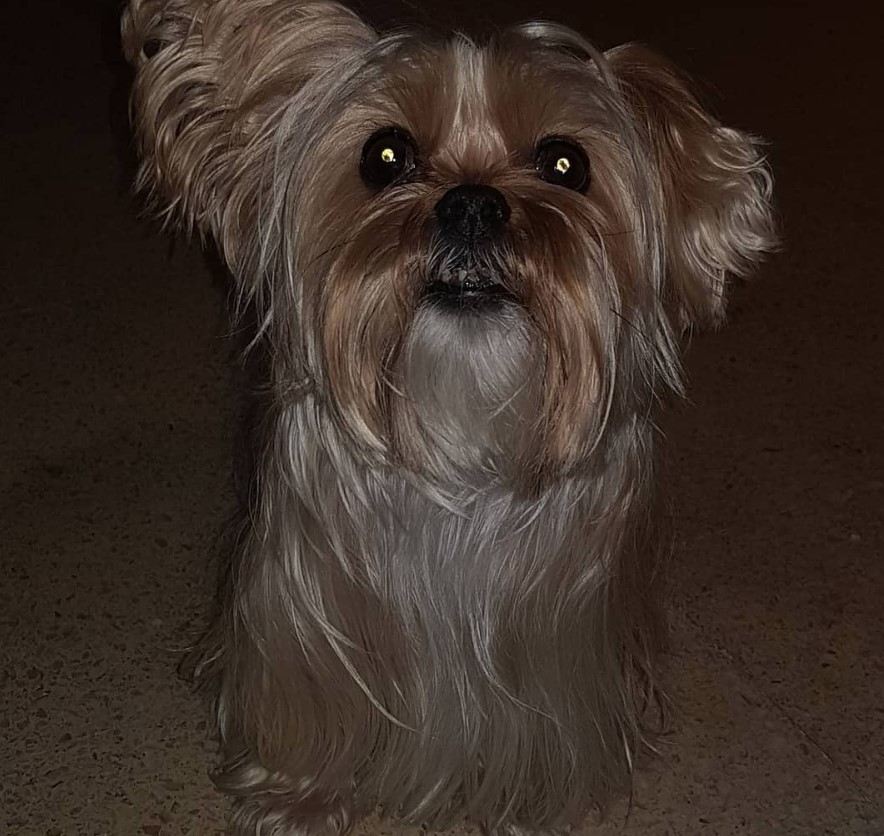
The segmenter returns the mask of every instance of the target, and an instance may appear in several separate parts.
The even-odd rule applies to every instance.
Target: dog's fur
[[[206,659],[214,678],[225,760],[217,784],[235,797],[235,832],[275,835],[344,828],[379,805],[391,817],[438,827],[464,816],[488,828],[552,829],[573,824],[627,783],[642,732],[642,710],[655,685],[654,656],[661,632],[657,612],[653,411],[660,394],[681,388],[679,345],[684,330],[723,318],[727,274],[742,274],[771,244],[770,179],[753,138],[717,124],[664,61],[632,44],[601,54],[572,30],[541,22],[508,29],[483,42],[410,33],[381,36],[347,9],[326,0],[130,0],[123,24],[125,52],[137,71],[132,112],[143,161],[138,180],[163,216],[215,239],[236,280],[240,302],[258,312],[254,343],[269,357],[268,392],[256,430],[257,463],[247,510]],[[512,211],[503,240],[476,257],[510,295],[502,305],[442,311],[421,294],[455,256],[438,233],[433,207],[460,183],[492,184],[506,199]],[[368,189],[359,177],[360,149],[375,129],[406,127],[421,150],[417,177],[379,192]],[[553,134],[578,141],[591,161],[592,185],[582,194],[540,180],[531,161],[536,142]]]

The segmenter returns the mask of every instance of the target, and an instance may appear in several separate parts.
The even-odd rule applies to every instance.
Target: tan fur
[[[654,660],[661,640],[653,414],[661,395],[681,389],[679,338],[683,329],[722,318],[728,274],[741,274],[772,245],[769,175],[752,137],[723,127],[703,110],[666,62],[632,45],[602,55],[576,33],[547,23],[500,32],[486,43],[403,32],[382,37],[337,3],[294,0],[130,0],[123,24],[125,51],[137,70],[132,115],[143,161],[138,180],[164,218],[216,239],[235,277],[241,305],[257,315],[251,353],[266,358],[262,392],[246,437],[255,462],[215,621],[197,659],[216,697],[224,760],[216,781],[236,799],[233,824],[237,834],[283,834],[346,829],[374,808],[403,821],[442,826],[465,817],[487,828],[547,831],[574,824],[628,786],[635,751],[647,737],[644,712],[657,690]],[[463,183],[493,187],[508,209],[502,236],[486,246],[454,245],[440,233],[436,206]],[[360,178],[360,154],[370,135],[391,125],[415,138],[416,170],[409,180],[375,191]],[[568,137],[590,160],[591,179],[584,194],[539,179],[534,149],[548,137]],[[474,310],[441,308],[427,291],[467,268],[495,282],[506,301]]]

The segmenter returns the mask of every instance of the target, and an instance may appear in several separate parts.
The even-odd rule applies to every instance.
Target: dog
[[[634,43],[601,52],[573,30],[541,21],[504,29],[482,40],[420,32],[381,33],[332,0],[130,0],[122,22],[124,50],[135,71],[132,112],[141,161],[137,184],[166,222],[214,241],[233,277],[238,309],[255,313],[249,348],[267,359],[257,414],[248,429],[254,464],[216,620],[203,649],[201,667],[214,692],[223,759],[215,782],[233,798],[232,829],[241,835],[343,832],[375,810],[398,821],[440,828],[465,819],[491,832],[550,832],[571,827],[629,787],[635,755],[653,737],[647,713],[660,690],[657,669],[662,631],[654,417],[660,400],[683,389],[680,359],[685,333],[723,320],[730,277],[743,276],[775,244],[770,174],[758,139],[723,126],[700,105],[680,73],[662,58]]]

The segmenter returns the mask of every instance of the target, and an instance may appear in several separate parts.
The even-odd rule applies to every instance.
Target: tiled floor
[[[501,21],[543,15],[577,25],[605,46],[633,36],[662,47],[708,82],[711,98],[725,118],[769,138],[787,245],[753,284],[736,292],[730,327],[695,339],[689,358],[692,402],[665,420],[670,442],[668,492],[678,519],[671,581],[673,634],[668,680],[680,714],[658,760],[641,769],[629,818],[622,804],[596,832],[662,836],[772,834],[884,835],[884,339],[882,134],[879,127],[880,47],[872,21],[792,10],[673,7],[496,0],[500,10],[438,0],[430,16],[467,24],[477,16]],[[0,216],[0,835],[217,833],[225,810],[206,777],[214,749],[203,705],[175,675],[176,660],[197,626],[210,592],[205,554],[232,501],[229,488],[230,400],[223,287],[211,278],[195,248],[170,242],[138,217],[124,186],[119,76],[113,57],[114,3],[22,3],[4,26]],[[371,6],[378,18],[397,21],[402,5]]]

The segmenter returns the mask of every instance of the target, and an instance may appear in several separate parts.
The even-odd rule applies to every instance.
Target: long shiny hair
[[[254,341],[269,359],[260,416],[255,425],[255,471],[214,624],[201,651],[201,673],[214,690],[224,756],[217,785],[235,797],[236,833],[286,834],[329,827],[340,832],[377,806],[395,819],[441,827],[465,816],[489,829],[549,830],[573,824],[628,785],[635,751],[647,737],[643,719],[657,687],[654,660],[661,637],[653,414],[661,395],[681,391],[680,336],[685,329],[722,318],[727,274],[742,274],[772,244],[769,176],[754,138],[723,127],[702,109],[671,66],[637,46],[601,54],[570,29],[538,23],[503,31],[485,43],[411,33],[381,36],[338,3],[283,0],[130,0],[123,27],[126,53],[137,69],[132,115],[143,160],[138,183],[168,221],[215,238],[236,280],[242,307],[258,311]],[[512,210],[503,239],[482,253],[482,268],[505,286],[508,301],[486,311],[441,310],[422,291],[452,259],[435,223],[434,207],[449,188],[478,182],[498,189]],[[369,135],[389,125],[409,131],[419,155],[419,176],[383,191],[368,189],[359,176],[360,152]],[[585,195],[538,179],[531,151],[546,136],[565,136],[586,150],[592,179]]]

